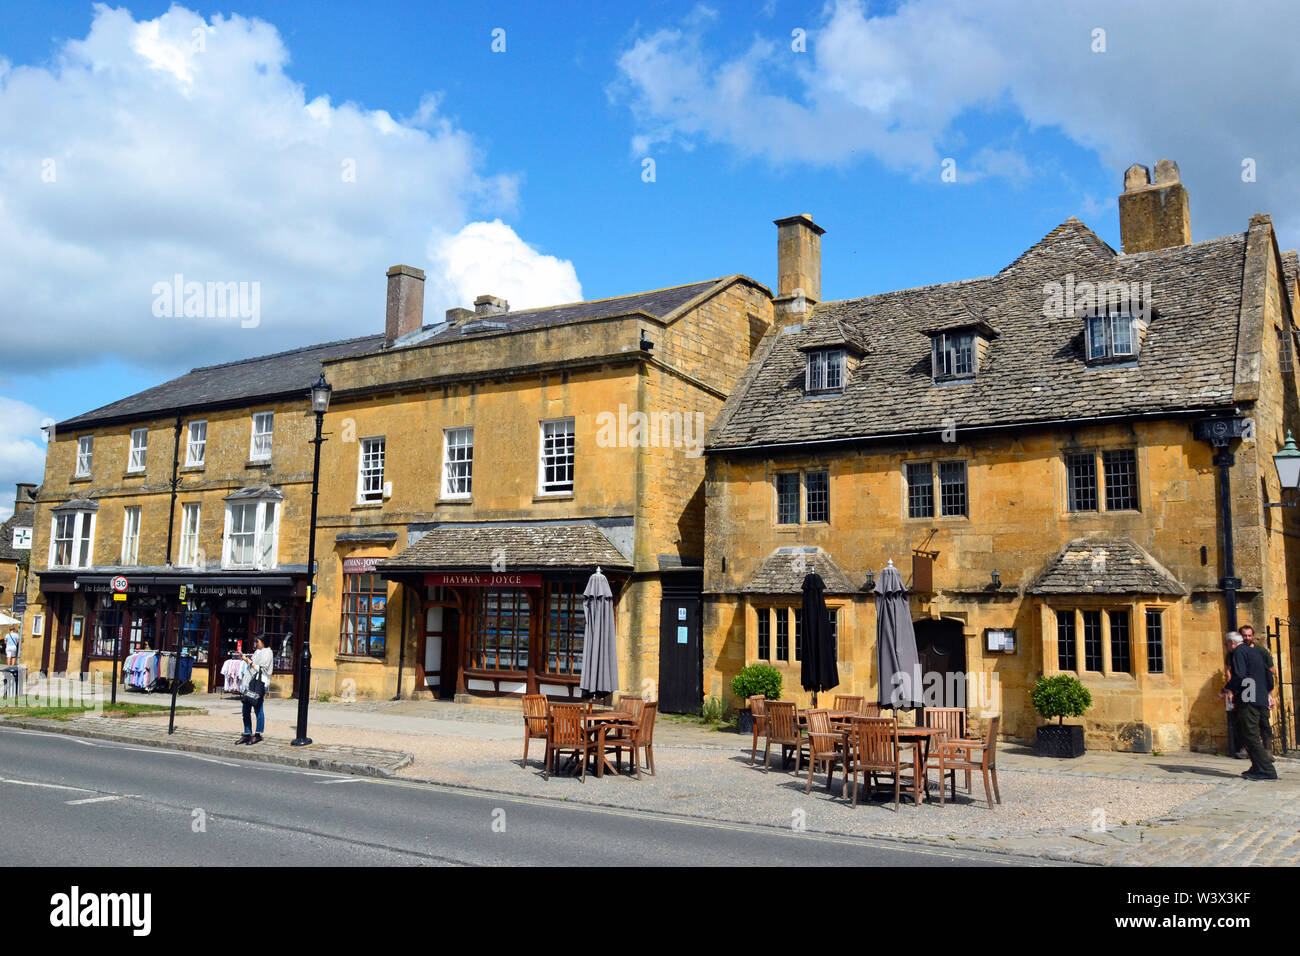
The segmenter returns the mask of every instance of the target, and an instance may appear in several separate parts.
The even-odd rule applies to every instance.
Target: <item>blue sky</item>
[[[1117,197],[1126,165],[1175,158],[1190,192],[1194,240],[1242,230],[1252,212],[1271,211],[1286,247],[1295,245],[1295,125],[1282,122],[1300,90],[1289,41],[1300,19],[1287,3],[1260,3],[1248,19],[1211,3],[1062,5],[1063,11],[1000,0],[971,3],[656,3],[634,4],[245,2],[219,7],[138,2],[119,8],[86,4],[0,4],[0,310],[9,356],[0,362],[0,503],[10,481],[41,478],[40,421],[72,416],[203,364],[382,329],[385,266],[404,261],[430,272],[426,318],[489,291],[521,306],[609,296],[739,272],[775,285],[775,218],[807,211],[828,231],[823,240],[823,296],[841,298],[995,272],[1070,214],[1118,247]],[[181,272],[190,280],[259,282],[262,308],[254,328],[218,318],[155,316],[152,284]],[[494,30],[504,30],[504,52],[493,51]]]

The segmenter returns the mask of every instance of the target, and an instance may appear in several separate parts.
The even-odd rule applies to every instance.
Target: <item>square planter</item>
[[[747,709],[741,709],[737,715],[737,733],[744,735],[752,735],[754,720],[752,712]]]
[[[1080,725],[1061,725],[1048,725],[1037,728],[1037,738],[1036,751],[1039,756],[1062,758],[1077,758],[1085,754],[1084,737],[1084,728]]]

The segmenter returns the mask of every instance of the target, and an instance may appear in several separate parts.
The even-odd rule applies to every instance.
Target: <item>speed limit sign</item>
[[[122,593],[127,591],[129,586],[127,577],[123,575],[117,575],[112,578],[110,583],[111,587],[114,592]]]

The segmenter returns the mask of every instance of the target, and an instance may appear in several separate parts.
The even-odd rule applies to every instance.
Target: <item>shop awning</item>
[[[403,551],[379,563],[377,568],[384,577],[407,572],[478,570],[538,571],[543,570],[593,570],[597,566],[607,569],[632,570],[632,564],[596,525],[579,523],[534,523],[446,524],[434,527]]]

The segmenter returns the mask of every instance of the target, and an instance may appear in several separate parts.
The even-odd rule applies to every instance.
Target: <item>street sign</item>
[[[118,592],[113,594],[113,600],[116,602],[124,602],[128,599],[126,593],[122,592]]]
[[[113,592],[124,593],[128,590],[129,584],[127,577],[123,575],[116,575],[111,580],[110,584]]]
[[[186,599],[187,589],[185,585],[179,585],[179,601],[183,603]]]

